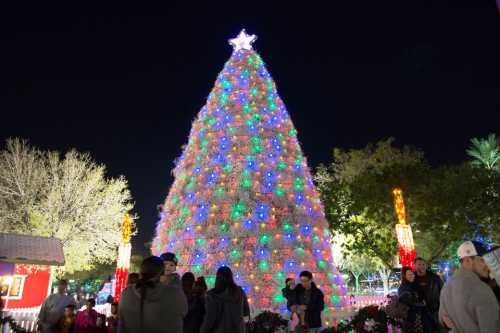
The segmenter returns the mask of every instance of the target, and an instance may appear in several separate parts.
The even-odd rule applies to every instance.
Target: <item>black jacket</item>
[[[282,293],[283,297],[287,299],[287,308],[290,312],[291,310],[291,306],[296,305],[297,303],[296,294],[295,289],[291,290],[288,286],[282,289]]]
[[[415,283],[420,297],[424,300],[428,309],[432,313],[436,313],[439,311],[440,297],[441,290],[443,286],[443,282],[439,276],[435,274],[428,270],[426,274],[427,278],[427,284],[424,288],[420,283],[423,278],[416,275],[415,279]]]
[[[419,298],[417,287],[416,283],[402,283],[398,290],[399,302],[408,306],[408,316],[403,324],[403,332],[407,333],[420,332],[420,328],[425,333],[434,333],[437,329],[429,311],[427,309],[423,299]],[[420,321],[416,320],[420,318]]]
[[[188,303],[188,312],[184,319],[183,333],[199,333],[203,320],[205,313],[205,297],[202,295],[190,293],[189,295],[186,295]]]
[[[307,306],[305,314],[305,322],[309,328],[320,328],[322,325],[321,317],[321,313],[324,309],[324,295],[322,291],[318,288],[313,281],[310,291],[310,299],[308,304],[306,304],[305,297],[306,289],[300,284],[297,285],[295,289],[297,304],[300,305],[305,305]]]
[[[207,292],[207,295],[205,301],[205,316],[199,333],[245,333],[245,324],[243,318],[245,316],[249,316],[250,312],[247,297],[243,290],[238,287],[238,292],[232,296],[228,290],[218,294],[213,289]]]

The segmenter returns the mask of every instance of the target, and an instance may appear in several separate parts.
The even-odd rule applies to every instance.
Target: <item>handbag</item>
[[[394,295],[390,296],[388,296],[389,300],[387,305],[385,307],[385,311],[388,316],[393,319],[399,321],[403,321],[407,319],[408,317],[409,306],[400,302],[398,296]]]

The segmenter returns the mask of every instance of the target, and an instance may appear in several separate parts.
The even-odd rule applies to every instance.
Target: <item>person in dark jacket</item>
[[[305,325],[304,313],[302,310],[299,314],[298,310],[296,290],[296,284],[295,279],[291,278],[287,278],[285,281],[285,288],[282,289],[282,293],[283,297],[287,300],[287,309],[291,312],[289,324],[289,331],[294,332],[297,325]]]
[[[283,297],[287,300],[287,308],[291,313],[296,312],[297,303],[296,296],[295,288],[296,286],[295,280],[292,278],[287,278],[285,281],[285,288],[282,289],[282,293]]]
[[[193,291],[194,293],[200,295],[204,300],[207,290],[208,292],[208,287],[206,283],[205,278],[202,276],[201,276],[196,279],[196,280],[193,287]]]
[[[440,297],[441,290],[443,286],[443,282],[440,277],[429,270],[426,262],[422,257],[417,257],[414,261],[416,274],[415,279],[416,288],[420,298],[425,301],[425,304],[436,326],[438,326],[438,332],[447,332],[439,323],[438,317]]]
[[[295,287],[299,315],[302,311],[304,314],[305,328],[307,333],[314,333],[319,332],[322,326],[321,313],[324,309],[324,293],[317,287],[313,281],[313,276],[311,272],[307,271],[300,272],[300,281],[302,282]]]
[[[223,266],[218,269],[216,276],[215,287],[206,293],[205,308],[206,313],[199,333],[245,333],[245,317],[249,318],[250,312],[247,297],[243,289],[235,284],[232,272],[229,267]]]
[[[402,328],[404,333],[434,333],[438,327],[434,323],[423,299],[419,297],[418,288],[415,282],[415,275],[410,267],[403,267],[401,273],[402,283],[398,290],[399,302],[406,305],[408,308],[408,313]]]
[[[188,304],[188,312],[184,319],[184,324],[183,333],[199,333],[200,329],[205,313],[205,309],[204,294],[199,292],[194,288],[195,282],[195,278],[194,274],[190,272],[185,272],[181,279],[183,291],[186,296]]]

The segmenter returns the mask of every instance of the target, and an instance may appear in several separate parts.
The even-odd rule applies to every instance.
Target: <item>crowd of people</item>
[[[426,261],[420,257],[415,259],[415,272],[409,267],[403,267],[401,274],[402,282],[398,290],[399,302],[407,307],[407,314],[402,327],[404,333],[439,333],[451,331],[455,333],[500,333],[500,289],[495,280],[490,278],[490,271],[483,258],[487,252],[483,244],[471,241],[467,241],[460,245],[457,252],[460,262],[460,269],[444,284],[440,277],[428,270]]]
[[[118,303],[111,301],[108,315],[99,313],[94,309],[96,304],[95,298],[81,299],[79,296],[75,301],[75,298],[66,294],[68,284],[66,280],[59,280],[57,283],[57,291],[46,299],[41,308],[38,317],[38,331],[50,333],[118,333]]]
[[[74,298],[66,294],[67,283],[64,279],[57,282],[57,292],[47,298],[41,309],[38,320],[38,331],[49,333],[116,333],[149,333],[245,333],[250,316],[250,310],[247,297],[243,289],[234,282],[232,270],[224,265],[217,270],[214,288],[209,291],[203,275],[197,278],[193,273],[187,272],[180,276],[177,272],[177,259],[174,253],[165,253],[158,257],[154,256],[147,258],[142,262],[140,274],[131,273],[128,278],[128,285],[121,295],[119,304],[112,302],[110,315],[99,314],[95,309],[95,300],[91,298],[86,300],[83,308],[76,312],[78,308]],[[287,300],[288,309],[297,317],[296,332],[317,333],[321,327],[321,313],[324,307],[324,295],[314,283],[312,273],[305,271],[300,274],[300,283],[296,284],[294,280],[287,279],[283,294]]]
[[[197,277],[189,271],[180,276],[177,272],[177,259],[174,253],[164,253],[160,257],[152,256],[142,262],[140,274],[133,273],[129,274],[128,284],[121,296],[119,304],[112,302],[108,316],[95,311],[95,299],[87,299],[85,307],[76,312],[76,303],[73,297],[66,295],[67,282],[63,280],[58,281],[56,293],[48,297],[40,310],[38,327],[41,332],[54,333],[189,333],[244,333],[250,316],[249,304],[244,290],[234,282],[232,270],[224,265],[217,270],[214,289],[208,290],[204,277]],[[405,308],[406,314],[402,329],[406,333],[438,333],[452,331],[456,333],[500,333],[500,288],[490,277],[490,272],[482,256],[487,252],[482,244],[468,241],[459,246],[460,269],[444,284],[440,277],[429,270],[424,258],[416,258],[414,268],[403,267],[401,273],[402,282],[398,292],[398,300]],[[312,272],[304,271],[299,274],[300,282],[287,278],[282,292],[287,301],[287,307],[290,312],[290,331],[298,333],[319,333],[322,327],[321,314],[324,308],[324,295],[314,282]]]

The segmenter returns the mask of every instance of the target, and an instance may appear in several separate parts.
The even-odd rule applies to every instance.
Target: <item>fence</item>
[[[360,308],[371,305],[384,305],[388,302],[387,296],[381,295],[360,295],[356,296],[351,296],[351,297],[347,299],[348,305],[352,310],[350,311],[355,312]]]
[[[40,309],[38,306],[34,308],[25,308],[9,309],[1,312],[2,317],[11,316],[20,327],[30,332],[36,332],[36,323],[38,314]],[[13,332],[10,327],[8,323],[3,324],[5,325],[0,325],[0,333],[9,333]]]

